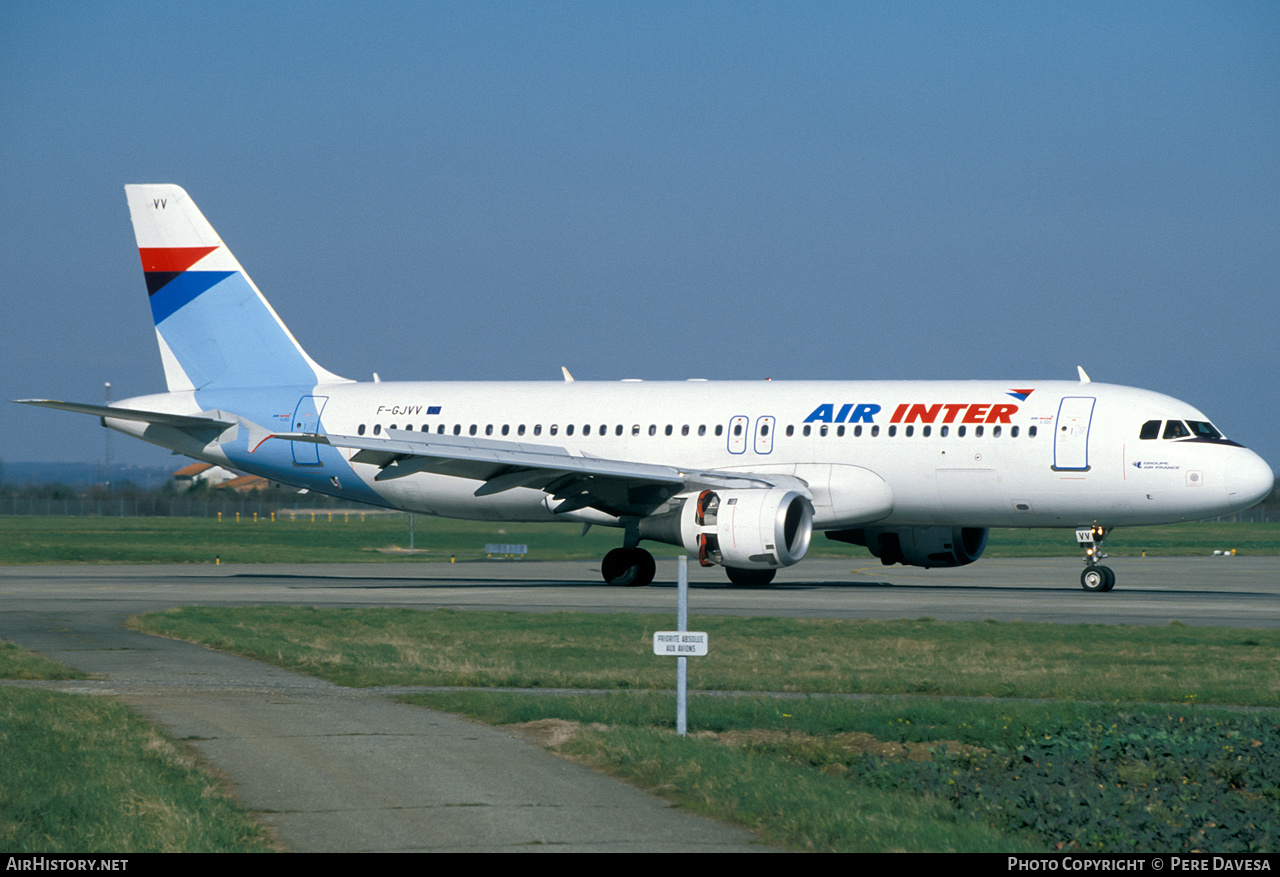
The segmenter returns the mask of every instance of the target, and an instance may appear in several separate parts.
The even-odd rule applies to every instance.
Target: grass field
[[[412,702],[502,724],[689,807],[746,825],[769,843],[800,850],[1123,851],[1266,851],[1280,840],[1280,766],[1271,755],[1280,744],[1279,632],[1203,628],[833,621],[749,618],[705,619],[713,651],[691,665],[690,736],[674,736],[674,698],[660,690],[673,684],[674,665],[651,655],[651,631],[669,626],[670,617],[602,614],[191,607],[137,619],[142,628],[208,644],[348,685],[415,684],[477,688],[412,696]],[[566,696],[487,691],[490,686],[593,688],[612,693]],[[1261,704],[1272,709],[1227,713],[1204,706],[1227,703]],[[893,696],[850,700],[831,692],[891,692]],[[728,689],[762,692],[747,696],[709,696]],[[1006,700],[956,700],[965,695],[1004,696]]]
[[[597,559],[621,543],[620,531],[596,527],[583,537],[580,525],[481,523],[415,516],[413,556],[401,552],[410,542],[408,515],[337,513],[258,519],[165,518],[124,518],[0,516],[0,564],[75,563],[235,563],[378,562],[433,562],[482,558],[486,543],[526,543],[530,560]],[[1113,556],[1210,554],[1215,550],[1236,550],[1242,554],[1280,554],[1280,524],[1201,523],[1116,530],[1106,542],[1106,551]],[[1069,530],[992,530],[985,557],[1076,556],[1080,553]],[[867,550],[815,536],[809,556],[871,559]],[[674,546],[644,543],[657,556],[673,556],[679,552]]]
[[[244,608],[219,610],[195,608],[147,616],[139,625],[351,685],[457,685],[475,690],[414,696],[418,703],[521,729],[556,749],[695,809],[751,827],[768,843],[799,850],[1124,851],[1269,851],[1280,845],[1280,634],[1270,630],[915,621],[871,622],[717,618],[698,623],[711,633],[712,655],[692,663],[690,737],[673,735],[672,665],[651,655],[651,631],[671,627],[668,616]],[[0,688],[0,845],[17,852],[266,849],[262,834],[197,767],[189,752],[109,700]],[[485,542],[526,543],[532,560],[597,559],[618,543],[618,532],[567,525],[498,525],[416,518],[414,557],[388,550],[409,545],[407,517],[335,513],[289,520],[0,517],[0,563],[424,562],[482,557]],[[1110,555],[1196,555],[1224,549],[1263,555],[1280,552],[1280,524],[1194,524],[1118,531],[1105,544]],[[994,530],[987,557],[1077,555],[1069,531]],[[0,677],[66,678],[66,669],[0,643]],[[494,692],[496,686],[605,689],[601,696],[557,696]],[[869,560],[865,550],[818,538],[812,554]],[[1256,711],[1223,713],[1222,705],[1252,705]],[[748,696],[708,696],[725,691],[757,692]]]
[[[758,691],[1080,699],[1280,706],[1280,631],[1210,628],[967,622],[846,620],[705,616],[698,623],[713,645],[711,654],[694,662],[689,684],[707,691]],[[142,630],[205,644],[351,686],[404,685],[649,690],[671,687],[673,671],[652,655],[652,632],[671,628],[670,615],[565,612],[545,613],[253,607],[191,607],[144,615],[138,622]]]
[[[231,799],[221,782],[204,770],[190,751],[123,706],[108,698],[0,686],[0,848],[10,853],[211,852],[268,851],[272,846],[262,827]],[[30,680],[80,679],[84,674],[0,641],[0,678]]]

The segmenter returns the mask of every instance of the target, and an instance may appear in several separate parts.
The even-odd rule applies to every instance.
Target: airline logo
[[[902,403],[896,407],[889,423],[939,423],[948,424],[956,422],[968,424],[999,423],[1011,423],[1010,416],[1018,411],[1018,406],[1011,404],[971,403],[936,403],[931,405]]]
[[[988,402],[935,402],[931,404],[903,402],[894,409],[889,421],[893,424],[993,424],[1006,424],[1017,411],[1019,406]],[[882,407],[868,402],[846,402],[837,409],[835,402],[823,402],[803,421],[807,424],[873,424]],[[1010,389],[1008,394],[1023,403],[1036,389]]]
[[[902,403],[896,406],[888,422],[892,424],[904,423],[945,424],[957,423],[972,424],[1008,424],[1019,408],[1016,404],[988,403]],[[822,403],[805,418],[804,423],[875,423],[874,417],[883,409],[881,405],[864,403],[846,403],[837,408],[835,403]]]
[[[219,248],[214,246],[148,248],[140,247],[139,252],[143,267],[155,323],[159,324],[186,304],[235,272],[229,271],[194,271],[189,269],[209,254]]]

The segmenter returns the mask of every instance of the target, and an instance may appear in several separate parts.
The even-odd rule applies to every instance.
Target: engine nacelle
[[[781,488],[705,490],[685,498],[679,508],[665,514],[643,519],[638,527],[643,538],[682,546],[704,566],[718,564],[739,569],[775,569],[795,564],[805,556],[811,542],[813,527],[813,508],[808,499],[798,491]]]
[[[982,528],[948,527],[903,527],[894,529],[880,528],[864,528],[826,532],[827,538],[867,547],[885,566],[896,563],[927,568],[964,566],[979,559],[985,549],[989,530]]]

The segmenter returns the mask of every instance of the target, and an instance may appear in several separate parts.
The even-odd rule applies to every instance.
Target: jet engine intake
[[[679,507],[667,513],[642,519],[639,524],[640,537],[682,546],[704,566],[717,564],[740,569],[777,569],[795,564],[805,556],[811,542],[813,529],[813,508],[808,498],[798,491],[781,488],[706,490],[684,497]]]

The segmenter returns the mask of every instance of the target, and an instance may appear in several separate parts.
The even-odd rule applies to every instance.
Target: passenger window
[[[380,424],[375,424],[373,431],[373,435],[380,435],[381,431],[381,427]]]
[[[837,437],[843,437],[845,434],[845,426],[842,424],[837,427]]]
[[[536,424],[533,428],[533,435],[537,436],[541,435],[542,428],[541,424]]]
[[[1160,420],[1150,420],[1143,424],[1140,431],[1140,440],[1153,440],[1159,437],[1161,422]]]
[[[549,435],[553,436],[557,435],[558,431],[558,424],[551,424],[549,427]]]
[[[1019,433],[1019,427],[1015,425],[1011,427],[1011,434],[1010,434],[1012,438],[1016,438]]]
[[[1163,435],[1164,440],[1188,437],[1191,433],[1181,421],[1171,420],[1166,423]]]
[[[788,425],[785,432],[786,436],[791,437],[794,433],[794,425]]]
[[[698,436],[705,436],[706,432],[706,428],[705,424],[699,426],[698,431]]]
[[[825,424],[819,427],[819,432],[820,436],[825,437],[827,436],[829,427]]]
[[[931,426],[925,425],[922,430],[922,435],[925,437],[929,437],[931,434]]]
[[[914,434],[914,428],[911,424],[905,427],[905,437],[912,437]]]
[[[688,436],[690,428],[687,424],[682,426],[681,433],[682,436]]]
[[[811,426],[806,424],[803,428],[803,435],[806,437],[810,436],[811,432]]]
[[[854,437],[861,437],[862,433],[862,426],[859,424],[854,426]]]
[[[964,437],[966,434],[966,426],[960,425],[957,430],[957,437]]]
[[[880,428],[879,425],[873,425],[871,431],[871,437],[878,437]]]
[[[648,431],[650,436],[656,436],[657,432],[657,428],[656,425],[651,424]]]
[[[485,433],[486,436],[491,436],[493,433],[493,426],[494,425],[491,424],[487,425],[486,424]]]
[[[365,424],[361,424],[358,426],[357,435],[364,436],[366,428]]]
[[[640,436],[640,429],[641,429],[639,424],[633,424],[631,432],[632,436]]]
[[[1037,427],[1033,425],[1028,428],[1028,437],[1036,437],[1037,433]]]
[[[505,424],[502,426],[501,433],[504,437],[505,436],[509,435],[509,430],[510,428],[508,424]]]
[[[566,435],[571,437],[574,433],[574,424],[570,424],[566,426]],[[552,430],[553,430],[552,434],[554,434],[555,427],[553,425]]]
[[[723,425],[718,423],[715,427],[715,436],[719,437],[723,435]]]
[[[525,424],[520,424],[517,428],[517,436],[524,436],[525,432]]]
[[[665,428],[664,432],[666,436],[671,436],[673,432],[673,426],[668,423]]]
[[[947,437],[949,434],[949,425],[944,425],[940,427],[940,437]]]
[[[888,437],[895,437],[897,433],[897,429],[896,425],[890,425],[888,431]]]
[[[984,428],[981,424],[975,427],[975,437],[982,437],[984,433]]]

